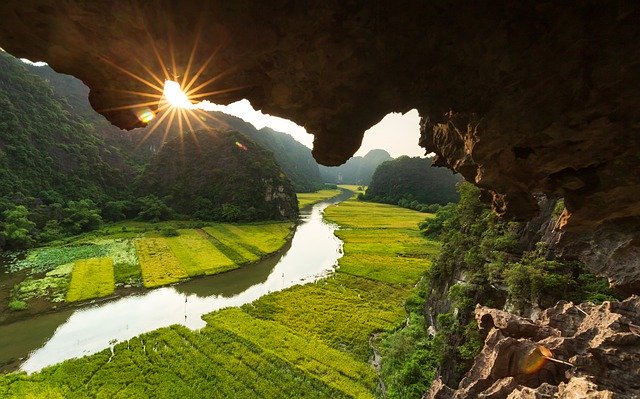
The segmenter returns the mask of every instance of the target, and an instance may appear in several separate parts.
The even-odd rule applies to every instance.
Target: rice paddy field
[[[74,302],[94,298],[107,296],[113,293],[115,288],[115,282],[113,268],[113,260],[110,258],[93,258],[89,259],[78,260],[74,264],[69,287],[66,298],[67,302]]]
[[[344,254],[334,275],[318,282],[294,287],[267,295],[241,308],[228,308],[204,316],[207,326],[195,332],[180,326],[163,328],[120,343],[95,355],[66,361],[29,376],[21,372],[0,376],[0,397],[44,397],[51,398],[82,397],[129,398],[133,397],[232,398],[370,398],[381,397],[376,370],[370,363],[372,351],[369,341],[374,333],[393,330],[402,324],[405,318],[404,303],[438,251],[439,245],[419,235],[417,225],[426,215],[394,206],[365,203],[353,199],[325,210],[326,218],[341,226],[337,233],[344,242]],[[251,236],[226,226],[215,226],[202,229],[223,245],[233,247],[237,255],[247,259],[266,244],[232,245],[231,237]],[[236,236],[222,234],[232,230]],[[221,249],[217,247],[229,259],[233,259]]]
[[[298,203],[300,209],[304,208],[326,199],[334,197],[340,194],[342,190],[336,189],[326,189],[324,190],[320,190],[316,192],[308,193],[297,193]]]

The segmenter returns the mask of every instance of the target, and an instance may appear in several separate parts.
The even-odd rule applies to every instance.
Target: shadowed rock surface
[[[501,398],[634,398],[640,397],[640,331],[636,327],[640,322],[640,297],[634,296],[622,302],[606,302],[598,306],[587,304],[576,305],[560,301],[555,307],[546,310],[536,322],[499,310],[477,306],[476,317],[479,327],[488,333],[483,351],[475,360],[473,367],[465,376],[457,389],[453,389],[436,380],[424,399]],[[545,355],[569,363],[573,366],[545,359]]]
[[[604,1],[545,2],[541,1],[354,2],[333,0],[312,3],[289,1],[132,1],[124,2],[68,0],[62,3],[49,0],[7,0],[0,3],[0,45],[14,55],[48,62],[55,70],[77,76],[91,88],[91,105],[119,127],[130,129],[142,125],[136,115],[138,108],[121,108],[151,100],[139,92],[155,92],[144,80],[157,87],[166,78],[181,80],[202,71],[191,87],[203,86],[199,92],[216,92],[200,98],[223,104],[247,97],[257,109],[293,120],[315,135],[313,155],[321,163],[335,166],[346,161],[359,147],[364,132],[388,113],[417,109],[423,118],[421,146],[437,155],[436,164],[451,168],[490,193],[496,212],[525,220],[539,212],[534,193],[564,198],[567,208],[560,227],[574,235],[565,239],[573,254],[628,292],[638,292],[640,243],[634,232],[640,230],[640,157],[640,91],[637,84],[640,73],[640,3]],[[602,249],[589,245],[603,239]]]

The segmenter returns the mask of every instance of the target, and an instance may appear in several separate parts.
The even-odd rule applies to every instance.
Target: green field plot
[[[343,188],[351,191],[354,192],[354,196],[361,193],[364,194],[367,188],[367,186],[363,185],[355,185],[342,184],[338,185],[339,188]]]
[[[369,228],[394,228],[417,229],[417,224],[425,219],[425,214],[420,212],[415,211],[390,205],[350,200],[325,209],[325,214],[326,218],[337,223],[342,227]]]
[[[188,275],[184,267],[173,253],[171,249],[164,238],[143,238],[134,240],[140,264],[144,287],[154,287],[173,283],[185,279]]]
[[[205,317],[209,325],[224,328],[253,343],[267,352],[275,355],[322,380],[329,385],[354,397],[360,398],[373,397],[371,392],[375,387],[375,373],[366,363],[360,362],[340,351],[326,346],[322,341],[302,335],[278,323],[254,318],[239,309],[227,309]]]
[[[243,225],[225,224],[218,224],[203,228],[206,232],[214,237],[225,240],[225,242],[235,242],[233,248],[237,250],[241,248],[256,255],[261,257],[279,250],[286,242],[291,232],[292,224],[287,222],[280,222],[278,223],[252,224]]]
[[[299,208],[301,209],[326,199],[334,197],[340,194],[342,190],[334,189],[328,189],[324,190],[320,190],[316,192],[308,193],[297,193]]]
[[[265,349],[225,328],[209,326],[202,330],[194,332],[180,326],[172,326],[139,336],[115,346],[113,356],[109,350],[81,359],[73,359],[48,368],[33,376],[17,373],[0,376],[0,398],[67,398],[74,397],[125,398],[302,398],[316,399],[329,398],[372,397],[355,382],[350,386],[351,377],[332,372],[323,375],[321,367],[314,373],[310,365],[305,369],[301,368],[270,350]],[[339,370],[357,366],[348,363]],[[355,397],[352,392],[363,392]],[[346,392],[336,386],[345,387]]]
[[[111,258],[93,258],[91,259],[78,260],[74,264],[70,283],[66,298],[67,302],[73,302],[106,296],[112,294],[115,288],[114,273],[113,262]]]
[[[339,272],[351,274],[390,283],[408,284],[416,281],[431,264],[429,259],[434,257],[439,249],[439,243],[427,240],[416,231],[405,229],[388,229],[352,229],[336,231],[336,235],[344,241],[344,250],[346,255],[339,261]]]
[[[301,333],[318,338],[334,348],[343,350],[362,362],[367,362],[372,353],[367,340],[373,332],[389,329],[401,323],[405,315],[403,305],[411,287],[398,287],[367,279],[338,273],[335,277],[312,284],[294,287],[277,293],[271,294],[243,307],[245,311],[253,316],[267,320],[273,320]]]
[[[216,225],[214,226],[206,227],[201,230],[212,243],[215,246],[228,257],[238,264],[242,264],[259,260],[263,254],[260,250],[249,243],[241,240],[237,235],[230,233],[228,229],[223,225]]]
[[[179,261],[189,276],[206,275],[216,274],[233,269],[237,267],[236,263],[230,259],[211,243],[206,236],[200,231],[192,229],[179,230],[180,236],[165,238],[165,241]]]

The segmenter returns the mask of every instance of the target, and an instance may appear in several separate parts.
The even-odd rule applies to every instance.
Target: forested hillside
[[[291,182],[283,173],[271,153],[250,140],[240,133],[228,131],[201,130],[182,137],[177,137],[165,144],[146,169],[141,179],[141,195],[154,195],[164,198],[166,203],[177,212],[192,218],[228,221],[274,219],[294,219],[298,212],[297,200]]]
[[[365,199],[373,201],[408,206],[399,202],[413,202],[421,204],[444,204],[457,201],[459,197],[456,191],[456,184],[461,181],[461,177],[454,175],[449,169],[432,167],[432,158],[426,158],[402,156],[394,160],[384,162],[376,169],[365,195]]]
[[[349,159],[345,164],[335,167],[320,166],[320,171],[323,181],[328,183],[368,185],[374,172],[378,166],[384,162],[392,159],[390,155],[386,150],[376,149],[370,151],[363,157],[356,156]]]
[[[31,73],[23,63],[4,52],[0,52],[0,197],[25,195],[48,200],[62,200],[88,198],[100,202],[112,198],[122,198],[128,194],[127,182],[133,172],[118,149],[108,144],[98,132],[95,124],[74,112],[70,112],[71,106],[63,97],[55,96],[53,86],[42,78]]]

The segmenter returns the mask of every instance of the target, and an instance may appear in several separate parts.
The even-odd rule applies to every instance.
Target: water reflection
[[[227,307],[238,306],[251,302],[268,293],[281,290],[296,285],[314,281],[331,273],[342,254],[342,243],[333,233],[337,227],[323,220],[322,213],[327,206],[345,200],[352,192],[344,192],[338,197],[315,205],[310,211],[302,212],[300,223],[289,246],[282,251],[280,255],[250,266],[220,275],[195,280],[179,285],[151,290],[141,295],[132,296],[75,311],[42,347],[32,352],[20,368],[28,372],[35,372],[44,367],[69,359],[95,353],[112,345],[115,341],[124,341],[148,331],[174,324],[181,324],[193,329],[202,328],[206,323],[200,318],[203,314]],[[43,315],[23,322],[22,331],[28,331],[36,327],[32,323],[52,315]],[[9,351],[4,338],[0,344],[0,363]]]

